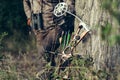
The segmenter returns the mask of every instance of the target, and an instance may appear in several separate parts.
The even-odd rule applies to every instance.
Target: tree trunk
[[[105,26],[106,22],[109,22],[112,26],[113,27],[114,25],[114,29],[116,26],[116,28],[120,26],[113,23],[115,23],[115,19],[112,17],[108,11],[102,9],[101,6],[101,0],[76,0],[75,4],[76,6],[75,5],[76,11],[76,15],[78,15],[85,23],[89,25],[89,27],[91,30],[91,36],[87,42],[85,43],[80,43],[77,47],[76,51],[80,53],[81,54],[89,54],[94,58],[95,66],[94,64],[95,69],[103,69],[103,68],[111,70],[115,68],[118,68],[116,67],[120,64],[119,60],[120,62],[120,46],[116,44],[117,45],[112,45],[111,47],[108,43],[110,42],[108,41],[103,41],[101,35],[101,28]],[[78,25],[79,20],[78,22],[76,19],[75,24],[75,30],[77,29]],[[120,32],[118,31],[117,31],[118,33]]]

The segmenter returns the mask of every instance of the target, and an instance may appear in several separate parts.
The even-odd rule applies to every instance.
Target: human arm
[[[30,4],[28,4],[28,0],[23,0],[23,5],[24,9],[27,19],[27,24],[30,25],[31,21],[31,11]]]

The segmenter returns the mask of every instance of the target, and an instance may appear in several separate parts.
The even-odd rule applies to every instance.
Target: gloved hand
[[[29,17],[27,20],[27,25],[30,26],[31,20]]]

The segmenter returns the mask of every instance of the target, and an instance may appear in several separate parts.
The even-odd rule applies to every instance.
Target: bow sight
[[[77,16],[69,11],[68,10],[68,5],[64,2],[60,2],[62,3],[59,3],[55,6],[54,11],[54,15],[57,17],[63,16],[66,12],[67,13],[73,16],[77,19],[78,19],[80,23],[79,22],[79,26],[76,33],[75,34],[73,40],[70,40],[72,41],[68,44],[70,45],[66,47],[62,53],[62,60],[65,60],[71,57],[72,55],[73,57],[73,52],[74,48],[78,45],[89,32],[90,30],[88,28],[87,24],[86,24]],[[82,34],[81,32],[82,30]]]

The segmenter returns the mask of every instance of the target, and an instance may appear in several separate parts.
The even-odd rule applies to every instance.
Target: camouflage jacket
[[[58,0],[23,0],[23,4],[25,13],[27,17],[27,18],[31,18],[31,13],[35,14],[42,13],[43,20],[44,22],[44,26],[49,27],[55,24],[60,24],[60,25],[64,23],[64,21],[62,17],[58,18],[54,16],[53,12],[54,8],[59,2],[63,1],[67,3],[70,7],[70,10],[73,11],[74,10],[74,6],[73,3],[74,5],[74,0],[60,0],[62,1]]]

